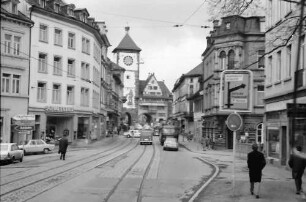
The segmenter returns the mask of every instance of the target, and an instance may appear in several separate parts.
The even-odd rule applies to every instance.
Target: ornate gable
[[[143,91],[143,95],[158,96],[162,96],[162,90],[154,74],[151,74],[148,78],[145,86]]]

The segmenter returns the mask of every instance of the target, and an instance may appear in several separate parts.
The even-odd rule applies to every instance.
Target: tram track
[[[153,163],[156,151],[156,145],[154,144],[151,146],[144,146],[144,148],[142,152],[141,153],[125,171],[119,178],[117,182],[113,187],[108,193],[106,197],[102,200],[105,202],[109,202],[112,201],[112,197],[117,193],[115,192],[119,192],[119,186],[124,183],[122,182],[125,180],[130,176],[132,176],[134,171],[133,170],[139,162],[144,160],[145,154],[148,149],[148,147],[153,147],[153,152],[148,163],[145,167],[143,174],[140,181],[139,186],[135,192],[136,194],[137,192],[137,202],[141,202],[142,200],[142,192],[144,185],[145,180],[147,177]]]
[[[103,154],[103,155],[83,162],[65,169],[61,170],[54,174],[54,170],[52,175],[45,176],[41,176],[37,179],[33,179],[28,182],[24,180],[29,178],[26,177],[20,180],[24,182],[14,181],[12,186],[7,186],[12,184],[11,182],[1,186],[1,192],[0,196],[2,201],[26,201],[34,197],[71,179],[83,173],[95,168],[97,164],[90,164],[96,162],[103,162],[99,164],[105,164],[121,156],[123,156],[134,149],[139,144],[136,142],[130,141],[128,145],[124,145],[113,151],[109,150],[107,154]],[[129,145],[132,148],[128,148]],[[101,153],[106,153],[105,151]]]

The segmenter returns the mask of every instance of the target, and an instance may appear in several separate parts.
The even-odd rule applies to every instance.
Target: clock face
[[[124,64],[128,66],[129,66],[133,64],[133,58],[130,56],[125,56],[123,59]]]

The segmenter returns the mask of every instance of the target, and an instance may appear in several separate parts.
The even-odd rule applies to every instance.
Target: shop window
[[[271,157],[275,158],[279,158],[280,152],[280,132],[278,128],[269,128],[267,129],[268,143],[268,156]]]

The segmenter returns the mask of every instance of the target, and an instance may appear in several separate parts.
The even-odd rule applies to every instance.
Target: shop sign
[[[34,130],[34,126],[25,126],[17,125],[16,127],[15,125],[15,130],[19,131],[23,131]]]
[[[46,106],[45,109],[45,111],[50,112],[73,112],[74,110],[74,108],[73,107],[69,107],[55,106]]]
[[[17,115],[13,117],[12,118],[12,125],[23,126],[33,126],[34,128],[35,124],[35,115],[33,114],[31,115]]]

